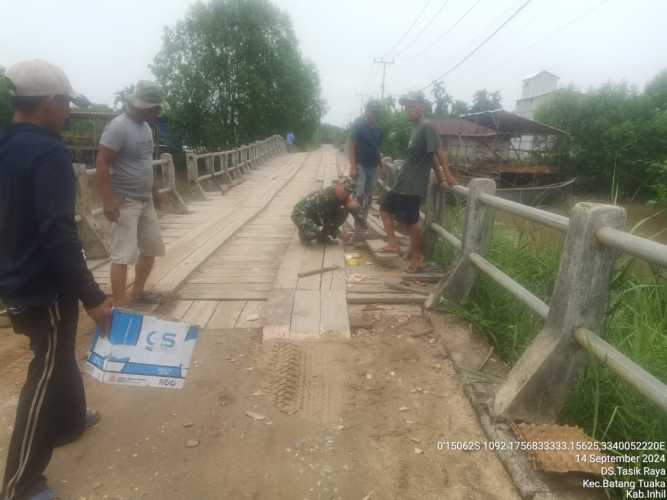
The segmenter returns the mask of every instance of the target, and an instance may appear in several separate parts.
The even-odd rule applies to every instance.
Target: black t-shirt
[[[86,307],[95,307],[105,300],[105,295],[95,282],[85,262],[75,220],[75,204],[76,186],[70,153],[60,139],[48,133],[45,129],[29,124],[12,125],[4,134],[0,134],[0,299],[8,305],[47,305],[59,296],[74,297],[82,300]]]
[[[356,146],[356,155],[357,163],[366,167],[376,167],[379,162],[379,147],[382,142],[382,135],[381,130],[377,127],[371,127],[365,118],[360,118],[353,124],[351,134],[352,140]]]

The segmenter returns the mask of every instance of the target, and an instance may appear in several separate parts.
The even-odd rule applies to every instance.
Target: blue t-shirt
[[[366,167],[376,167],[379,162],[379,147],[382,142],[382,135],[381,130],[377,127],[371,127],[365,118],[360,118],[353,124],[351,134],[352,140],[356,146],[356,157],[357,163]]]

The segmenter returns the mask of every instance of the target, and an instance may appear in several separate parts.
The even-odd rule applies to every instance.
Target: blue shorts
[[[384,196],[380,206],[381,210],[394,216],[400,222],[407,225],[413,225],[419,223],[421,197],[416,195],[407,195],[388,191]]]

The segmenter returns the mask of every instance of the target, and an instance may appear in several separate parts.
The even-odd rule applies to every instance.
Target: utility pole
[[[364,112],[364,105],[368,96],[368,94],[361,93],[357,93],[356,96],[360,97],[360,114],[363,114]]]
[[[386,69],[387,65],[396,63],[394,59],[390,60],[386,60],[381,58],[379,59],[374,59],[374,63],[383,65],[383,71],[381,91],[381,99],[383,102],[385,93]]]

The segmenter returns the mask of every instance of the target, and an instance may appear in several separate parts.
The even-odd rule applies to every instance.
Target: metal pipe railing
[[[584,328],[580,328],[575,331],[575,338],[579,345],[609,367],[614,373],[667,413],[667,386],[639,365],[607,343],[594,333]]]
[[[472,252],[469,257],[474,266],[515,297],[532,311],[543,319],[547,318],[549,311],[549,306],[533,294],[528,290],[488,261],[480,255]]]
[[[651,240],[636,236],[626,232],[607,227],[603,227],[596,233],[596,237],[599,242],[611,248],[617,249],[636,257],[644,259],[652,263],[667,267],[667,246]]]
[[[480,196],[480,201],[488,206],[495,208],[552,228],[563,232],[567,232],[569,225],[569,218],[555,214],[526,205],[501,198],[500,197],[484,194]]]

